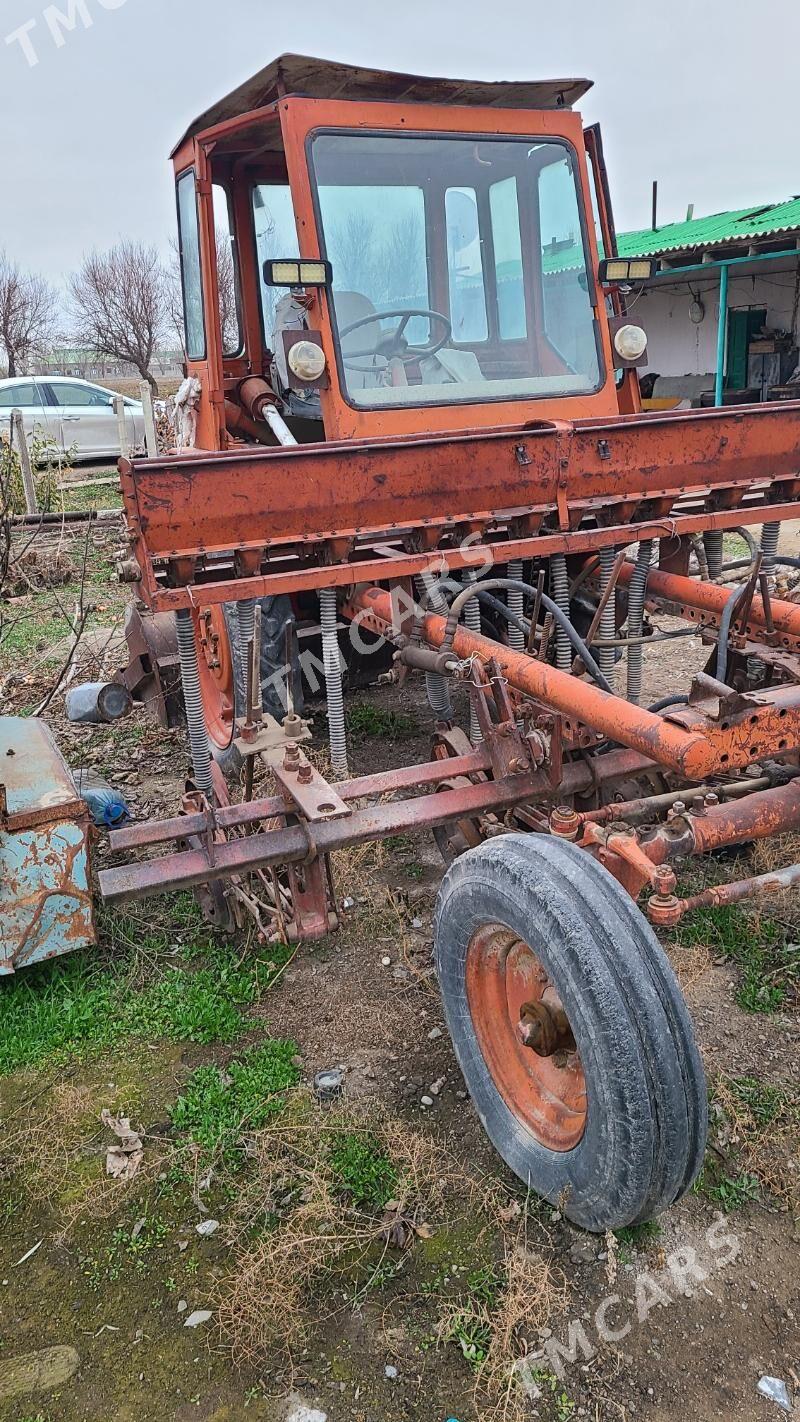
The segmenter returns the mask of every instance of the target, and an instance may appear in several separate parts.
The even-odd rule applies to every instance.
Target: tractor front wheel
[[[435,934],[436,965],[447,1021],[464,1078],[485,1129],[502,1158],[525,1183],[585,1229],[602,1232],[650,1219],[683,1196],[700,1171],[707,1133],[707,1096],[704,1074],[683,997],[671,967],[649,924],[614,878],[587,854],[568,842],[537,835],[508,834],[471,849],[452,864],[443,881],[437,903]]]

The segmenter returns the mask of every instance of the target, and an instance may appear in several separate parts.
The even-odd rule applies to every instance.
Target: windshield
[[[351,404],[366,408],[550,397],[593,392],[602,381],[574,153],[566,143],[477,137],[394,136],[350,133],[319,133],[312,141],[312,159],[325,253],[333,269],[332,309],[337,334],[341,383]]]

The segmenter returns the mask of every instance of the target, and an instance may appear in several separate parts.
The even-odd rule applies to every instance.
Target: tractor
[[[637,371],[648,355],[634,300],[658,275],[653,262],[618,258],[601,136],[575,112],[588,81],[476,82],[389,73],[287,54],[200,116],[173,151],[186,334],[187,375],[178,397],[175,449],[119,464],[130,552],[121,572],[135,585],[127,679],[166,721],[183,704],[193,776],[175,817],[133,824],[110,835],[117,862],[99,876],[108,903],[192,888],[211,921],[229,928],[253,919],[263,941],[323,937],[340,922],[335,851],[369,840],[432,831],[446,863],[435,914],[435,966],[452,1043],[473,1103],[499,1155],[526,1184],[592,1232],[648,1221],[680,1198],[699,1174],[707,1136],[707,1087],[685,1000],[655,931],[676,925],[689,909],[784,890],[800,882],[800,865],[682,896],[676,871],[687,858],[791,830],[800,821],[800,605],[776,593],[781,520],[800,518],[800,402],[643,413]],[[353,777],[348,762],[346,679],[367,674],[386,684],[424,677],[433,738],[429,761]],[[303,696],[319,686],[327,699],[331,770],[309,754]],[[666,658],[669,695],[646,704],[649,657]],[[739,529],[750,554],[731,583],[724,537]],[[687,671],[686,636],[702,654],[698,669]],[[469,730],[453,711],[469,704]]]

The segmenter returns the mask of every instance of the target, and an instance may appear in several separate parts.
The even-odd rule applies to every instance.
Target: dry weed
[[[686,994],[699,983],[711,967],[713,960],[713,955],[709,947],[705,945],[698,945],[691,947],[682,947],[672,952],[671,957],[671,963],[679,982],[682,992]]]
[[[12,1170],[23,1172],[27,1176],[26,1189],[30,1199],[38,1202],[46,1200],[59,1193],[64,1187],[73,1164],[91,1148],[90,1141],[100,1131],[91,1091],[87,1088],[67,1081],[54,1085],[48,1094],[46,1102],[33,1103],[29,1113],[11,1121],[4,1133],[3,1154]]]
[[[372,1102],[330,1107],[324,1111],[309,1097],[300,1093],[279,1121],[254,1135],[250,1147],[252,1169],[235,1208],[230,1234],[237,1253],[235,1269],[221,1281],[217,1303],[220,1326],[238,1362],[268,1359],[291,1377],[294,1353],[306,1341],[310,1328],[325,1321],[320,1301],[327,1296],[330,1317],[347,1307],[338,1290],[331,1287],[339,1275],[351,1279],[360,1272],[375,1273],[386,1256],[410,1245],[418,1235],[429,1233],[429,1217],[440,1208],[449,1187],[454,1184],[457,1167],[429,1137],[385,1116]],[[358,1182],[345,1188],[334,1161],[334,1149],[341,1140],[363,1141],[380,1175],[374,1193],[368,1152],[362,1194]],[[381,1184],[391,1190],[392,1199],[383,1198]],[[254,1227],[260,1236],[253,1242]]]
[[[759,1180],[763,1188],[774,1198],[793,1209],[800,1203],[800,1091],[768,1084],[753,1078],[718,1075],[713,1084],[713,1100],[723,1119],[723,1128],[717,1132],[721,1147],[734,1147],[739,1167]]]
[[[524,1226],[516,1239],[506,1240],[505,1274],[506,1286],[491,1321],[491,1338],[486,1362],[479,1374],[478,1383],[492,1405],[490,1416],[506,1422],[520,1422],[530,1415],[530,1403],[519,1382],[518,1363],[536,1348],[536,1331],[545,1328],[552,1317],[566,1307],[568,1292],[566,1278],[561,1270],[528,1243]]]

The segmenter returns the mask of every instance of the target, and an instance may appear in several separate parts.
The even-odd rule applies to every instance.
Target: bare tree
[[[376,242],[375,225],[371,218],[362,213],[351,212],[333,228],[330,245],[336,288],[340,290],[350,290],[362,293],[378,304],[385,293],[386,277],[381,251]]]
[[[240,333],[236,270],[233,249],[230,234],[219,225],[216,230],[216,247],[220,326],[222,338],[223,353],[239,351]],[[179,245],[176,239],[170,241],[171,256],[165,275],[165,307],[167,325],[176,335],[186,358],[185,322]]]
[[[133,365],[149,384],[154,396],[158,396],[158,386],[151,369],[157,346],[165,331],[168,318],[168,279],[156,249],[134,241],[124,241],[105,253],[94,252],[86,257],[80,270],[70,278],[70,285],[75,317],[75,335],[79,341],[98,352]]]
[[[4,350],[10,378],[19,375],[21,366],[33,355],[45,354],[55,331],[55,294],[47,281],[38,275],[25,272],[7,258],[6,253],[0,250],[0,347]]]
[[[170,242],[170,255],[165,278],[165,303],[166,321],[169,332],[175,335],[186,360],[186,339],[179,243],[175,237]]]

